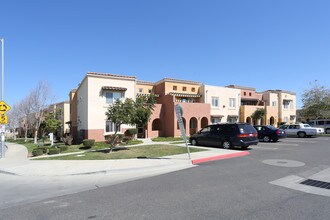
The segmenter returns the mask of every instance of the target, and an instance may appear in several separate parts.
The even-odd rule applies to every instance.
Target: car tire
[[[231,147],[231,142],[227,140],[226,140],[222,142],[222,148],[226,149],[230,149],[232,146]]]
[[[330,134],[330,129],[328,127],[325,131],[326,134]]]
[[[299,138],[305,138],[306,137],[306,133],[304,132],[298,132],[297,134]]]
[[[241,149],[245,150],[250,146],[242,146]]]
[[[192,139],[191,142],[191,143],[193,146],[197,146],[198,144],[197,140],[196,139]]]
[[[278,140],[279,139],[275,138],[274,137],[273,142],[277,142]]]
[[[270,142],[271,140],[269,136],[264,136],[263,139],[264,142]]]

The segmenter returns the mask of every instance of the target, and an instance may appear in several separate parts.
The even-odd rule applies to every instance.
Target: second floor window
[[[195,88],[193,86],[191,89],[191,92],[195,92]]]
[[[187,87],[183,87],[182,89],[183,91],[187,91]]]
[[[120,92],[107,92],[105,93],[106,99],[106,103],[108,104],[112,104],[114,103],[116,99],[121,99],[122,97],[122,93]]]
[[[173,90],[176,91],[177,90],[177,86],[173,86]]]
[[[139,88],[139,93],[143,93],[143,88]]]
[[[235,108],[236,106],[236,99],[234,98],[229,98],[229,107],[231,108]]]
[[[272,106],[277,106],[277,102],[275,101],[273,101],[272,104]]]
[[[219,98],[217,97],[212,97],[212,107],[219,107]]]

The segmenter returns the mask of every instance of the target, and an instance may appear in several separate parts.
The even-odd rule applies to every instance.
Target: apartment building
[[[76,140],[90,139],[94,139],[97,141],[101,141],[105,140],[105,136],[114,133],[115,125],[106,118],[106,112],[110,104],[114,103],[115,99],[121,99],[130,98],[135,99],[136,93],[136,77],[132,76],[124,76],[112,74],[104,74],[88,72],[76,90],[72,90],[69,95],[72,102],[71,115],[72,131],[71,133]],[[122,125],[119,132],[122,133],[132,126],[126,125]]]
[[[259,108],[267,109],[265,117],[261,120],[261,124],[267,124],[276,125],[280,122],[295,122],[296,98],[294,93],[288,91],[276,90],[268,90],[264,92],[257,92],[255,88],[233,85],[224,87],[204,85],[200,82],[167,78],[162,79],[156,82],[142,81],[133,76],[127,76],[111,74],[88,72],[76,89],[71,90],[69,95],[70,103],[70,131],[76,140],[89,139],[94,139],[97,141],[104,141],[106,136],[114,133],[115,125],[107,119],[105,114],[109,106],[117,99],[121,99],[130,98],[134,100],[137,96],[154,94],[156,98],[156,104],[152,115],[148,124],[138,128],[138,137],[147,138],[162,136],[181,136],[180,130],[178,125],[174,108],[176,104],[181,104],[183,111],[183,123],[186,131],[186,135],[192,135],[200,129],[211,123],[234,122],[245,122],[253,124],[257,123],[252,120],[251,115]],[[122,125],[120,129],[119,133],[124,133],[126,129],[133,127],[126,125]]]
[[[207,85],[203,85],[201,88],[203,96],[203,103],[209,103],[211,108],[210,114],[211,114],[211,124],[220,123],[224,123],[228,122],[230,123],[234,123],[239,121],[239,113],[241,101],[241,89],[223,87]]]
[[[151,127],[151,133],[149,133],[148,137],[164,136],[179,136],[181,135],[174,108],[175,104],[180,104],[183,110],[182,118],[187,136],[193,134],[210,123],[210,104],[204,103],[202,98],[203,96],[201,88],[202,84],[199,82],[185,80],[181,80],[168,78],[165,78],[155,83],[153,89],[154,93],[158,95],[157,102],[161,107],[156,111],[154,113],[151,119],[151,123],[147,125],[149,131]]]
[[[70,102],[68,101],[63,101],[65,102],[61,102],[50,105],[48,109],[52,112],[57,114],[58,118],[61,122],[61,126],[58,131],[59,136],[60,135],[69,134],[70,132]]]

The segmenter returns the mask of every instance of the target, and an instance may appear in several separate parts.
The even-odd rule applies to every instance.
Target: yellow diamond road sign
[[[0,124],[8,124],[8,116],[0,115]]]
[[[8,104],[3,101],[1,101],[0,104],[0,115],[3,115],[11,109],[11,108]]]

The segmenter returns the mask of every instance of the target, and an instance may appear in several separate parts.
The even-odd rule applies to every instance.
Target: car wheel
[[[298,137],[302,138],[306,137],[306,133],[304,132],[298,132],[297,136],[298,134]]]
[[[269,142],[270,140],[269,136],[264,136],[263,139],[264,142]]]
[[[242,146],[241,149],[245,150],[250,146]]]
[[[277,142],[279,140],[276,138],[272,140],[275,142]]]
[[[327,134],[330,134],[330,129],[329,128],[325,130],[326,135]]]
[[[197,146],[198,144],[196,139],[192,139],[191,143],[193,146]]]
[[[225,149],[230,149],[231,147],[231,142],[226,140],[222,142],[222,147]]]

